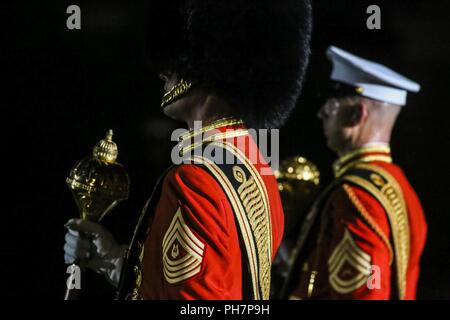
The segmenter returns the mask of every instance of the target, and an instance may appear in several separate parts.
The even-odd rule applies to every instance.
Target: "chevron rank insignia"
[[[171,284],[176,284],[193,276],[199,273],[201,270],[205,244],[193,233],[185,222],[181,212],[181,208],[178,208],[166,233],[164,236],[162,245],[163,255],[163,270],[166,281]]]
[[[342,239],[336,247],[328,260],[329,278],[329,282],[334,290],[342,294],[349,293],[357,289],[367,282],[368,277],[370,276],[371,260],[371,256],[362,250],[355,242],[350,232],[346,228]]]

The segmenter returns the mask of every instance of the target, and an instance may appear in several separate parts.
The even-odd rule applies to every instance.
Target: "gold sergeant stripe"
[[[184,239],[198,255],[198,257],[201,257],[205,246],[192,232],[186,224],[181,212],[181,208],[178,208],[163,240],[163,247],[168,251],[169,244],[176,235],[179,235],[183,237],[183,241]]]
[[[370,267],[370,263],[371,259],[370,255],[365,252],[354,242],[353,238],[347,228],[345,228],[343,237],[340,242],[336,247],[328,261],[330,268],[329,270],[332,272],[336,270],[336,268],[342,260],[343,254],[350,250],[352,254],[351,258],[357,270],[364,274],[368,274],[368,267]]]
[[[329,281],[334,290],[340,293],[345,294],[354,291],[363,285],[367,280],[370,274],[371,260],[371,256],[362,250],[356,243],[347,228],[345,228],[343,237],[333,251],[332,254],[328,260]],[[345,265],[345,262],[352,266],[358,273],[351,279],[342,279],[340,276],[340,272]]]
[[[166,281],[171,284],[176,284],[193,276],[201,271],[201,266],[203,259],[205,244],[197,238],[189,228],[186,223],[181,212],[181,208],[179,206],[163,238],[162,244],[163,258],[163,271]],[[176,241],[186,250],[186,255],[179,259],[172,257],[174,260],[170,259],[168,251],[175,242]]]

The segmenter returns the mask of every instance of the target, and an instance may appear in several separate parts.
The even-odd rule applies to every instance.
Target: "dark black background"
[[[1,49],[2,68],[1,125],[2,175],[2,234],[0,254],[0,294],[9,297],[21,297],[62,299],[66,277],[62,251],[65,221],[77,214],[74,202],[64,181],[72,165],[91,152],[91,147],[112,127],[115,131],[115,140],[119,146],[119,160],[128,170],[132,183],[131,198],[112,213],[105,223],[115,231],[131,225],[160,173],[170,162],[170,151],[174,144],[170,139],[171,129],[182,125],[164,117],[159,107],[159,101],[163,91],[161,81],[146,71],[144,45],[146,1],[98,1],[27,3],[2,9],[4,33]],[[448,84],[450,66],[449,11],[444,1],[407,1],[314,0],[314,28],[311,60],[303,94],[296,110],[287,124],[281,131],[281,157],[297,154],[305,155],[321,168],[323,185],[332,178],[330,166],[335,157],[325,146],[319,123],[315,115],[322,101],[316,94],[326,82],[331,68],[324,55],[327,45],[333,44],[369,59],[381,62],[421,84],[423,89],[417,94],[411,94],[395,129],[392,144],[395,161],[402,166],[422,201],[429,224],[429,235],[423,258],[418,297],[423,299],[450,298],[450,223],[449,200],[450,193],[448,163],[450,130],[447,116],[450,103]],[[72,4],[80,5],[82,12],[82,30],[66,29],[66,7]],[[382,30],[366,29],[366,7],[375,3],[381,7]],[[118,238],[125,238],[125,233],[118,232]],[[105,290],[98,288],[100,297]]]

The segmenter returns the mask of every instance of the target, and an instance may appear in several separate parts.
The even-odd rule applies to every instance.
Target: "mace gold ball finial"
[[[110,128],[107,133],[106,138],[108,141],[112,142],[113,132],[112,128],[111,130]]]
[[[112,139],[113,135],[113,131],[114,130],[110,129],[107,131],[106,138],[104,139],[99,141],[95,146],[93,150],[93,156],[102,161],[108,162],[109,163],[113,163],[116,161],[118,154],[118,148],[116,144]]]

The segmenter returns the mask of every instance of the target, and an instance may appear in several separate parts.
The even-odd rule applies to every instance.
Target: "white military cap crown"
[[[406,104],[406,99],[407,91],[416,92],[420,91],[420,85],[413,81],[380,64],[361,58],[334,46],[330,46],[327,50],[327,56],[332,61],[333,67],[330,78],[335,81],[356,87],[356,93],[366,97],[402,106]]]

